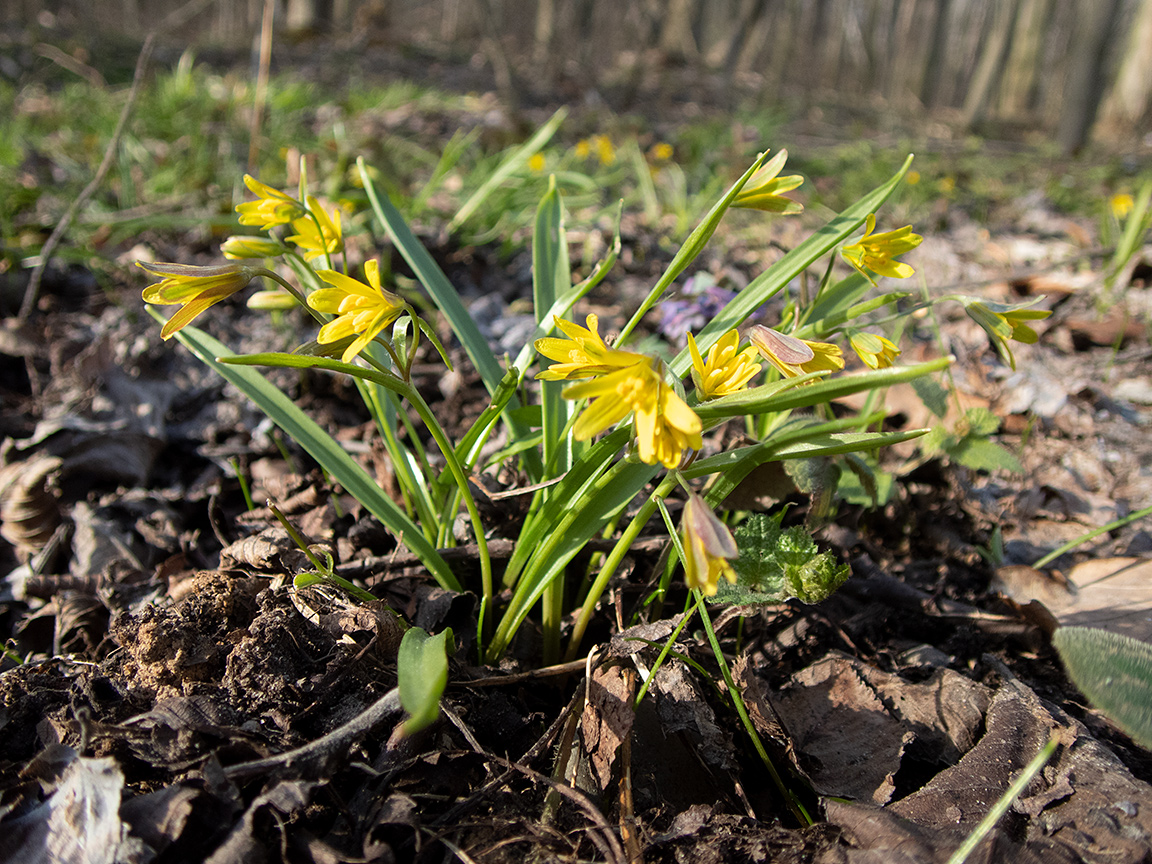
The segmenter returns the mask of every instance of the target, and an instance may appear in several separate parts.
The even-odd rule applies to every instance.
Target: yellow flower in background
[[[250,259],[276,257],[284,251],[283,245],[276,240],[257,236],[229,236],[220,247],[224,257],[235,260],[240,259]]]
[[[546,164],[546,159],[544,154],[538,152],[532,155],[528,161],[528,169],[534,173],[541,173],[545,170]]]
[[[574,147],[575,156],[580,159],[586,159],[591,155],[592,143],[587,139],[581,139]]]
[[[736,543],[730,531],[699,496],[690,493],[682,515],[681,534],[685,557],[685,582],[690,589],[698,589],[706,596],[716,595],[719,579],[722,574],[731,584],[736,582],[736,574],[728,559],[737,558],[739,553]]]
[[[1113,214],[1117,220],[1123,220],[1134,207],[1134,199],[1132,195],[1127,193],[1120,193],[1113,195],[1110,199],[1110,207]]]
[[[536,340],[534,346],[540,354],[556,362],[547,369],[537,374],[536,379],[552,381],[592,377],[610,372],[623,367],[634,365],[647,359],[644,355],[609,348],[598,333],[598,316],[591,314],[586,317],[587,328],[554,316],[554,322],[567,338],[547,337]]]
[[[865,234],[856,241],[843,247],[840,253],[858,272],[874,285],[875,281],[866,269],[879,275],[897,278],[908,278],[916,272],[910,265],[892,259],[916,248],[924,238],[912,232],[910,225],[891,231],[874,235],[875,214],[868,214]]]
[[[606,166],[613,164],[616,160],[616,154],[615,149],[611,141],[607,136],[601,135],[594,135],[592,141],[596,149],[596,154],[601,164]]]
[[[587,440],[623,420],[631,413],[635,413],[634,425],[638,456],[646,464],[661,464],[670,469],[679,466],[685,450],[702,448],[702,423],[695,413],[664,380],[658,368],[660,361],[641,355],[634,355],[639,361],[567,388],[563,392],[564,398],[593,400],[572,427],[575,440]]]
[[[331,215],[311,196],[307,196],[308,214],[292,221],[292,227],[297,233],[286,238],[290,242],[294,243],[303,250],[305,259],[311,261],[319,257],[335,255],[343,250],[340,211],[335,207]]]
[[[289,223],[305,214],[305,206],[295,199],[262,183],[246,173],[243,179],[248,189],[258,196],[258,201],[242,203],[235,208],[239,215],[238,220],[241,225],[254,225],[265,229]]]
[[[381,287],[378,260],[370,259],[364,266],[367,284],[332,270],[318,270],[317,275],[332,287],[319,289],[308,296],[307,302],[314,310],[339,316],[320,328],[317,341],[322,344],[333,343],[354,334],[358,337],[346,347],[342,356],[343,362],[349,362],[387,326],[397,319],[407,308],[407,304],[399,297]]]
[[[909,185],[915,185],[919,184],[921,180],[921,176],[919,172],[915,170],[909,170],[905,177],[905,182]]]
[[[751,346],[739,352],[739,333],[734,329],[722,335],[709,351],[706,363],[702,357],[692,334],[687,334],[688,345],[693,363],[692,377],[699,397],[702,401],[729,395],[745,388],[748,383],[761,369],[756,348]]]
[[[236,264],[211,267],[202,267],[169,263],[152,263],[136,262],[138,266],[150,273],[163,277],[162,281],[146,287],[141,295],[145,303],[159,305],[181,304],[182,308],[172,315],[162,328],[161,335],[164,340],[169,339],[209,307],[245,288],[257,273],[256,269]]]
[[[804,208],[800,203],[785,197],[781,194],[792,190],[803,184],[803,177],[799,175],[776,177],[782,169],[787,158],[787,150],[781,150],[749,179],[733,202],[732,206],[788,215],[802,212]]]
[[[1025,322],[1043,319],[1051,315],[1051,310],[1035,309],[1028,308],[1045,298],[1039,296],[1036,300],[1019,304],[1004,304],[970,298],[963,298],[966,313],[987,332],[993,345],[1001,357],[1007,361],[1014,371],[1016,367],[1014,356],[1008,341],[1012,340],[1026,344],[1035,344],[1038,340],[1038,335]]]
[[[755,325],[749,331],[749,339],[762,356],[785,377],[797,377],[803,374],[820,371],[837,371],[845,367],[841,349],[833,344],[804,340],[784,334],[761,325]]]
[[[885,337],[865,332],[854,332],[849,335],[850,345],[863,362],[871,369],[886,368],[891,366],[893,361],[901,354],[901,350],[893,343]]]
[[[666,142],[658,142],[651,147],[649,151],[649,157],[652,162],[665,162],[671,160],[674,155],[674,149],[672,145]]]

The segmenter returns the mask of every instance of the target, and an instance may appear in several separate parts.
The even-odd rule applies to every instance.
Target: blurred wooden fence
[[[646,84],[669,66],[699,70],[735,94],[759,94],[766,104],[777,95],[940,112],[972,129],[1005,124],[1048,131],[1069,151],[1083,145],[1089,137],[1133,144],[1152,129],[1152,0],[266,0],[277,4],[277,33],[309,30],[355,38],[453,48],[478,45],[500,80],[550,84],[572,80],[582,87],[615,87],[642,98]],[[199,43],[248,44],[258,33],[265,0],[141,0],[3,0],[0,23],[30,23],[47,12],[74,25],[141,34],[181,11],[186,20],[176,26],[168,19],[165,35]]]

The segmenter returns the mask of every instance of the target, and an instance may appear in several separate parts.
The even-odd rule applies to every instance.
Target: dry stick
[[[260,42],[259,64],[254,99],[253,111],[249,130],[250,138],[248,157],[248,173],[256,174],[256,161],[259,148],[258,142],[267,95],[275,4],[274,0],[265,0]]]
[[[146,38],[138,58],[131,89],[99,168],[91,181],[73,201],[43,246],[36,266],[29,281],[18,316],[19,322],[24,322],[31,313],[37,300],[44,271],[63,235],[71,223],[80,207],[93,195],[111,166],[123,132],[135,102],[152,50],[155,34],[154,30]]]
[[[402,711],[398,688],[393,688],[362,712],[338,728],[311,743],[275,756],[229,766],[224,769],[225,775],[231,780],[241,780],[275,771],[302,767],[313,768],[324,764],[335,755],[344,753],[358,740],[368,734],[379,725]]]

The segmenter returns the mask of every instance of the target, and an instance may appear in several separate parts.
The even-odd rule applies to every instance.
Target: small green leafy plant
[[[683,334],[688,345],[668,362],[632,348],[638,326],[697,258],[732,206],[787,216],[803,208],[785,196],[802,178],[781,175],[787,153],[761,154],[718,199],[680,247],[612,344],[602,338],[595,314],[574,322],[569,311],[609,273],[620,251],[619,230],[607,253],[580,282],[571,277],[564,199],[553,177],[536,206],[532,238],[534,331],[514,358],[497,358],[455,289],[362,160],[356,168],[376,226],[401,255],[479,375],[489,402],[474,422],[453,438],[410,379],[415,358],[425,338],[450,369],[449,356],[435,332],[373,258],[353,267],[344,235],[345,213],[311,196],[303,168],[294,195],[245,176],[255,200],[238,205],[240,223],[262,233],[230,237],[222,246],[231,263],[216,267],[142,263],[161,280],[143,291],[147,304],[179,306],[160,333],[179,340],[248,396],[423,562],[431,578],[450,591],[473,590],[480,596],[477,660],[494,663],[505,653],[523,622],[538,608],[545,663],[578,656],[593,613],[635,540],[659,511],[667,523],[674,548],[650,598],[660,608],[679,558],[697,609],[705,595],[733,602],[776,602],[793,596],[811,603],[833,592],[847,575],[798,528],[782,529],[780,519],[753,515],[733,537],[723,503],[754,470],[768,462],[821,463],[923,435],[927,430],[881,432],[883,389],[944,370],[949,359],[898,367],[899,347],[874,328],[900,319],[902,292],[871,293],[878,277],[907,278],[914,270],[897,258],[920,244],[910,226],[878,233],[876,213],[904,179],[911,156],[891,178],[833,218],[752,281],[696,331]],[[342,447],[254,367],[321,369],[353,379],[388,454],[401,493],[394,501]],[[301,307],[316,320],[316,337],[290,351],[238,356],[190,323],[204,310],[259,281],[272,286],[251,296],[250,308]],[[527,478],[529,503],[510,558],[499,572],[488,549],[488,533],[469,478],[509,461]],[[998,346],[1032,333],[1018,321],[1047,313],[983,306],[973,299],[965,308],[976,310]],[[519,169],[534,164],[554,124],[511,155],[464,207],[474,210]],[[479,578],[463,582],[439,551],[457,542],[453,527],[463,510],[477,550]],[[816,289],[789,295],[773,327],[747,322],[750,316],[827,257]],[[731,421],[743,425],[741,443],[725,450],[705,441],[705,434]],[[871,393],[863,412],[835,417],[830,401],[858,393]],[[678,533],[665,502],[684,491],[686,505]],[[841,344],[846,340],[865,370],[847,375]],[[590,558],[580,555],[594,538],[612,539],[610,551]],[[311,578],[332,580],[322,561]],[[531,369],[543,358],[536,385],[529,387]],[[835,268],[837,250],[851,268]],[[565,647],[561,624],[573,621]],[[735,587],[718,594],[721,576]]]

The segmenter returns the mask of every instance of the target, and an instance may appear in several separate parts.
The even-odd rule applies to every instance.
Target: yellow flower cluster
[[[588,440],[633,414],[638,457],[647,464],[659,463],[670,469],[679,466],[686,451],[702,447],[702,423],[696,414],[664,379],[661,361],[642,354],[610,348],[598,333],[598,318],[589,314],[585,327],[557,318],[555,323],[567,338],[548,337],[535,341],[536,350],[555,363],[535,377],[542,380],[590,379],[570,386],[563,391],[564,398],[593,400],[574,425],[573,434],[576,440]]]

